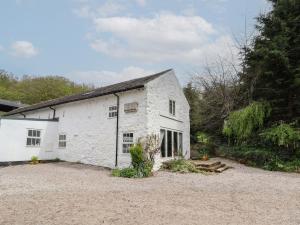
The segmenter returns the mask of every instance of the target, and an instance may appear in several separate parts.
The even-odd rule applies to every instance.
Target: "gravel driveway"
[[[128,179],[111,177],[109,171],[96,167],[65,163],[59,163],[32,165],[24,165],[0,168],[0,224],[31,224],[35,225],[48,224],[116,224],[120,225],[129,224],[141,225],[146,224],[164,225],[169,224],[188,225],[199,224],[204,225],[247,224],[272,225],[281,224],[288,225],[300,225],[300,175],[276,172],[269,172],[244,166],[221,159],[232,166],[236,167],[221,174],[206,175],[198,174],[177,174],[166,172],[158,172],[155,177],[144,179]]]

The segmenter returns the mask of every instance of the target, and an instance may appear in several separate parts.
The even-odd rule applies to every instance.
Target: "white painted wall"
[[[121,167],[129,166],[131,162],[129,153],[122,153],[122,141],[124,132],[133,132],[135,141],[139,138],[154,133],[159,135],[161,127],[182,132],[183,134],[183,148],[186,159],[190,156],[189,106],[173,70],[148,83],[145,88],[119,93],[120,99],[119,137],[118,166]],[[115,166],[116,134],[116,118],[108,118],[108,112],[109,106],[117,105],[117,98],[113,95],[108,95],[90,99],[55,106],[56,111],[56,115],[59,119],[57,127],[57,133],[54,138],[54,148],[57,152],[57,156],[62,160],[103,166],[112,168]],[[53,110],[47,108],[25,113],[27,118],[48,119],[53,117]],[[124,103],[138,102],[138,111],[134,113],[124,113]],[[67,148],[58,148],[58,134],[62,133],[67,135]],[[173,116],[169,114],[169,99],[176,100],[176,115]],[[156,168],[162,163],[158,154]],[[20,115],[17,117],[24,117]]]
[[[178,80],[173,71],[171,71],[153,80],[146,85],[147,93],[147,123],[148,133],[154,133],[159,134],[161,129],[165,129],[169,130],[176,131],[183,133],[183,154],[186,159],[190,158],[190,122],[189,113],[190,107],[181,87]],[[169,100],[175,100],[176,104],[176,112],[175,117],[169,113]],[[161,164],[162,161],[169,160],[169,158],[161,158],[159,154],[156,158],[156,163],[155,167],[158,168]]]
[[[21,120],[4,119],[0,119],[0,162],[19,161],[26,161],[31,160],[31,156],[36,156],[42,160],[48,160],[57,158],[57,153],[55,147],[57,139],[57,128],[58,124],[57,122],[43,121]],[[26,146],[27,134],[27,128],[37,129],[41,130],[41,145],[38,147],[30,147]]]
[[[59,118],[57,139],[60,133],[67,135],[67,146],[65,149],[56,147],[58,153],[58,157],[62,160],[74,162],[80,162],[88,164],[97,165],[113,168],[115,166],[116,136],[116,118],[108,118],[109,106],[117,105],[117,97],[113,95],[109,95],[56,106],[56,117]],[[119,93],[120,99],[119,137],[118,165],[121,167],[129,166],[131,162],[129,153],[122,153],[122,141],[124,132],[133,132],[135,141],[141,136],[145,136],[147,131],[146,126],[146,92],[141,89],[125,92],[127,93]],[[47,119],[53,116],[53,110],[48,108],[25,113],[27,118],[34,118]],[[124,104],[138,101],[138,111],[134,113],[124,113]]]

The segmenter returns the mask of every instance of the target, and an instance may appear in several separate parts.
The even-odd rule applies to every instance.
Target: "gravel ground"
[[[0,224],[29,224],[33,225],[52,224],[116,224],[120,225],[127,224],[153,224],[157,225],[176,224],[180,225],[207,224],[232,224],[287,225],[300,225],[300,175],[276,172],[270,172],[248,167],[221,159],[227,163],[236,167],[221,174],[206,175],[200,174],[177,174],[166,172],[159,172],[153,177],[145,179],[128,179],[111,177],[109,171],[101,168],[76,164],[64,163],[13,166],[0,168]]]

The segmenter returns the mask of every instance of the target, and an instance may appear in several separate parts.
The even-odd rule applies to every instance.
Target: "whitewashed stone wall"
[[[0,162],[21,161],[30,161],[32,156],[36,156],[42,160],[49,160],[57,158],[57,153],[55,147],[57,143],[57,139],[56,139],[58,123],[51,121],[42,121],[22,120],[4,119],[0,119]],[[32,147],[26,146],[27,134],[28,129],[37,129],[41,131],[41,146]]]
[[[180,85],[178,80],[173,71],[171,71],[150,82],[146,85],[147,93],[147,125],[148,133],[153,133],[160,134],[160,129],[164,129],[181,132],[183,133],[183,154],[186,158],[190,158],[190,124],[189,111],[190,107],[185,97],[182,89]],[[176,112],[175,117],[169,113],[169,100],[175,100],[176,104]],[[166,158],[162,159],[158,154],[156,158],[156,163],[155,167],[158,168],[163,160],[168,160],[171,158]]]
[[[58,157],[63,160],[103,166],[112,168],[115,166],[116,136],[116,118],[108,118],[109,106],[117,105],[117,97],[113,95],[110,95],[61,105],[54,107],[56,110],[56,115],[59,119],[58,128],[58,134],[55,135],[57,140],[59,134],[67,134],[67,148],[59,148],[56,144],[55,148],[58,153]],[[145,136],[147,131],[146,126],[146,92],[140,89],[118,94],[120,98],[119,136],[118,166],[121,167],[129,166],[131,162],[129,153],[122,153],[122,141],[124,132],[133,132],[135,141],[141,136]],[[53,110],[48,109],[39,110],[25,113],[27,118],[33,118],[46,119],[53,117]],[[134,113],[124,113],[124,103],[138,102],[138,111]]]
[[[182,132],[183,134],[183,149],[186,159],[190,156],[189,106],[173,70],[148,83],[144,89],[130,91],[119,93],[120,99],[119,138],[118,167],[130,166],[130,155],[127,153],[122,153],[122,145],[123,133],[128,132],[134,133],[134,138],[136,142],[139,137],[143,137],[149,134],[159,134],[161,128]],[[97,165],[113,168],[115,166],[116,134],[116,118],[108,118],[108,114],[109,106],[117,105],[117,97],[113,95],[109,95],[56,106],[56,115],[59,119],[54,149],[61,160]],[[49,108],[25,113],[27,118],[48,119],[53,117],[53,110]],[[124,113],[124,104],[133,102],[138,102],[138,111],[133,113]],[[67,138],[67,148],[58,148],[58,134],[66,134]],[[169,114],[169,99],[176,100],[176,115],[173,116]],[[157,162],[154,168],[158,169],[161,163],[160,155],[157,155]],[[19,114],[18,117],[24,117]]]

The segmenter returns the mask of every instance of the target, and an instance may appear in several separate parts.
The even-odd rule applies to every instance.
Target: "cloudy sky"
[[[170,68],[174,69],[182,84],[186,83],[192,71],[200,71],[203,67],[220,57],[236,59],[235,39],[241,39],[244,32],[244,23],[246,18],[248,32],[252,32],[257,14],[268,12],[269,6],[266,0],[50,0],[1,0],[0,5],[0,68],[20,76],[24,74],[37,75],[63,75],[75,81],[100,86],[157,72]]]

